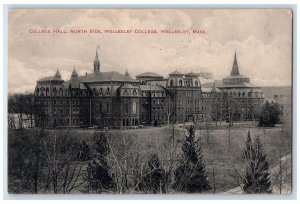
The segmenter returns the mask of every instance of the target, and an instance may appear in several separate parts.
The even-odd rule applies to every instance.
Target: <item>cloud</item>
[[[239,67],[242,74],[251,77],[252,81],[260,85],[285,85],[290,83],[291,57],[291,19],[285,10],[206,10],[188,9],[178,10],[174,9],[160,10],[115,10],[107,9],[99,10],[95,9],[89,10],[18,10],[9,12],[9,72],[14,74],[9,74],[9,92],[23,91],[30,88],[34,89],[35,82],[39,77],[52,76],[58,67],[61,72],[63,79],[68,80],[74,66],[80,75],[93,71],[93,63],[96,47],[100,45],[101,71],[116,71],[124,73],[127,67],[132,77],[147,71],[153,71],[167,77],[169,73],[177,69],[182,72],[197,71],[203,70],[212,72],[216,79],[221,79],[229,74],[231,69],[234,51],[237,51]],[[201,28],[207,30],[208,35],[189,35],[113,34],[109,35],[93,34],[28,34],[28,28],[43,29],[47,28],[70,29],[197,29]],[[16,83],[15,74],[19,77]]]

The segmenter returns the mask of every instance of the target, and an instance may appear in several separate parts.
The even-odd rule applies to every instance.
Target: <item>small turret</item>
[[[58,69],[57,70],[57,71],[55,75],[55,77],[61,79],[61,76]]]
[[[75,89],[80,87],[79,81],[78,79],[78,75],[75,69],[75,66],[71,76],[70,81],[70,88],[75,88]]]

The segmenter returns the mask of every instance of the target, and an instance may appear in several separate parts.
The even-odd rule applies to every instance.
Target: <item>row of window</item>
[[[183,85],[187,87],[194,87],[192,86],[197,87],[201,86],[200,85],[198,81],[199,80],[195,80],[194,85],[192,79],[188,79],[183,81],[181,78],[178,83],[178,86],[182,87]],[[175,83],[174,79],[171,79],[170,81],[170,85],[171,87],[175,85]]]

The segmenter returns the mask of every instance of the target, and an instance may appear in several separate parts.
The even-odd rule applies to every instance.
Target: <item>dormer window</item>
[[[107,88],[106,93],[107,96],[111,95],[110,94],[110,90],[111,89]]]
[[[137,92],[134,88],[133,93],[133,95],[137,95]]]

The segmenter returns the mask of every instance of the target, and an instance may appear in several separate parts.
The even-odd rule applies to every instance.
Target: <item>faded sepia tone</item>
[[[211,71],[215,79],[221,79],[230,72],[233,53],[237,50],[241,72],[250,77],[255,84],[263,86],[291,85],[291,73],[286,70],[291,70],[292,16],[290,10],[280,9],[255,9],[251,10],[239,9],[230,10],[218,9],[168,9],[144,10],[140,9],[130,10],[119,9],[111,10],[92,10],[80,9],[74,10],[52,9],[11,9],[9,13],[9,92],[20,92],[28,90],[33,91],[35,81],[44,76],[52,75],[55,69],[60,69],[63,78],[67,78],[75,65],[79,74],[83,74],[89,71],[95,54],[96,46],[100,45],[100,53],[103,70],[107,71],[112,70],[124,73],[127,68],[131,75],[135,76],[146,71],[159,70],[161,75],[166,76],[176,68],[180,71]],[[104,35],[90,34],[56,34],[52,35],[30,34],[28,29],[159,29],[203,29],[208,33],[204,35],[162,35],[140,34],[135,35],[121,34]]]
[[[292,94],[292,12],[288,9],[10,9],[8,31],[8,188],[9,193],[52,194],[172,194],[196,193],[206,194],[292,194],[292,127]]]

